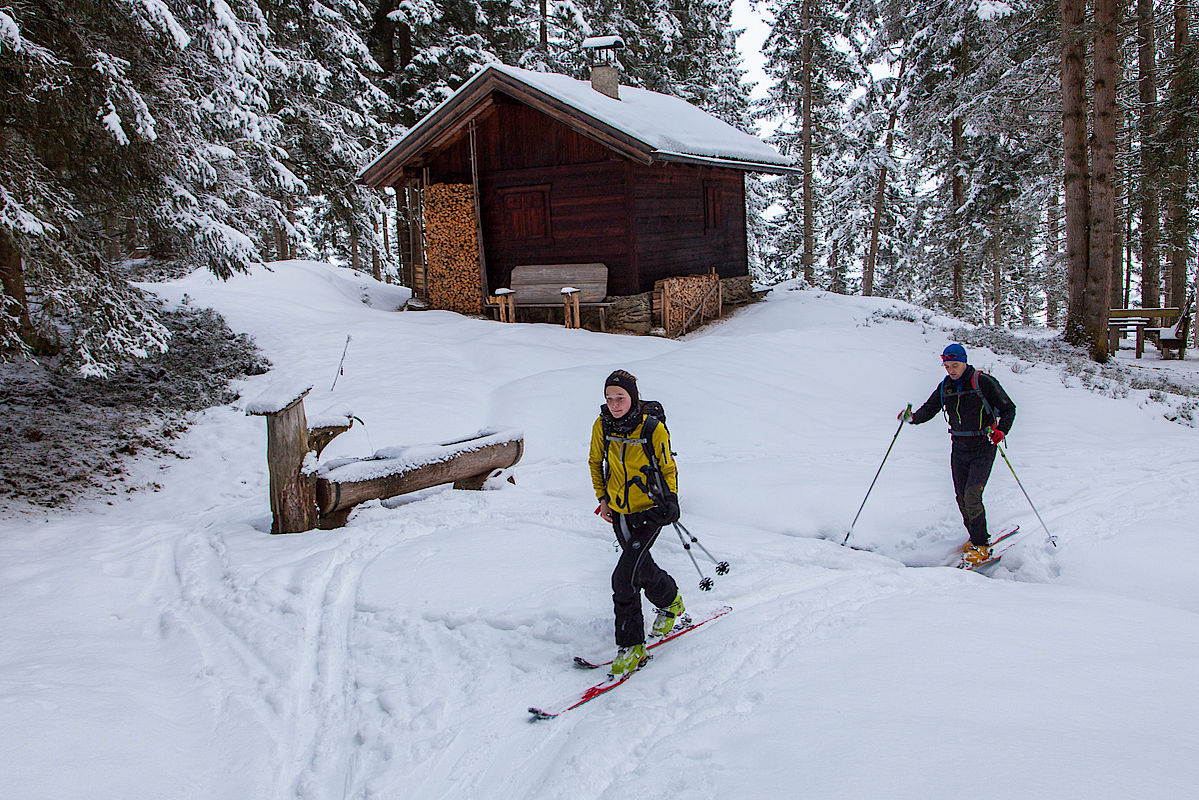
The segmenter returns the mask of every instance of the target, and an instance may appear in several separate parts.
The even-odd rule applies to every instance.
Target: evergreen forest
[[[0,359],[52,356],[81,375],[106,376],[125,360],[164,350],[171,335],[159,310],[133,284],[154,268],[176,271],[204,267],[221,278],[279,258],[323,258],[387,278],[397,275],[402,206],[354,181],[361,168],[484,65],[495,62],[586,78],[585,37],[620,33],[621,83],[680,96],[742,129],[762,134],[803,169],[793,175],[748,178],[751,270],[764,285],[797,278],[823,290],[900,298],[984,324],[1052,325],[1103,361],[1107,308],[1182,306],[1195,286],[1199,41],[1194,2],[1178,0],[752,0],[751,11],[769,22],[763,81],[751,81],[743,66],[731,0],[226,0],[0,0]]]

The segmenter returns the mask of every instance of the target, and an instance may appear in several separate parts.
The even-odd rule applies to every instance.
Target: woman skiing
[[[990,560],[990,543],[982,497],[994,460],[998,445],[1004,440],[1014,421],[1016,407],[995,378],[968,365],[965,347],[955,343],[945,347],[941,358],[947,375],[924,404],[913,413],[909,408],[899,413],[899,419],[922,425],[944,409],[951,437],[951,469],[956,498],[969,538],[964,548],[963,561],[966,566],[974,566]]]
[[[647,659],[641,593],[658,608],[650,636],[657,637],[668,634],[685,607],[674,579],[656,564],[649,552],[662,527],[678,521],[677,474],[666,426],[643,410],[635,377],[625,370],[616,370],[605,380],[605,402],[592,429],[589,462],[593,486],[600,504],[596,513],[613,525],[621,551],[611,579],[615,617],[615,640],[619,650],[610,668],[614,676],[637,670]]]

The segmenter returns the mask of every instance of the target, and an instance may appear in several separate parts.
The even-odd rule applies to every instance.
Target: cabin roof
[[[426,157],[454,139],[472,122],[492,109],[492,94],[497,91],[535,108],[630,159],[645,164],[661,161],[694,163],[754,172],[779,173],[796,171],[791,159],[779,154],[772,146],[679,98],[634,87],[620,86],[618,100],[594,90],[589,82],[557,74],[537,72],[494,63],[474,75],[360,172],[359,180],[371,186],[390,185],[405,167],[421,166]]]

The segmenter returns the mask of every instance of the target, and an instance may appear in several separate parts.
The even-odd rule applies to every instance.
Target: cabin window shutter
[[[503,238],[518,241],[544,241],[551,238],[549,191],[549,186],[535,186],[501,190],[500,194],[503,213]]]
[[[704,224],[705,232],[717,231],[723,227],[720,186],[714,182],[704,181]]]

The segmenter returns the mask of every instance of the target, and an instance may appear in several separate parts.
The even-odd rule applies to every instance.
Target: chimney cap
[[[624,47],[624,43],[622,37],[615,35],[610,36],[605,36],[589,37],[583,40],[581,47],[587,50],[620,49]]]

